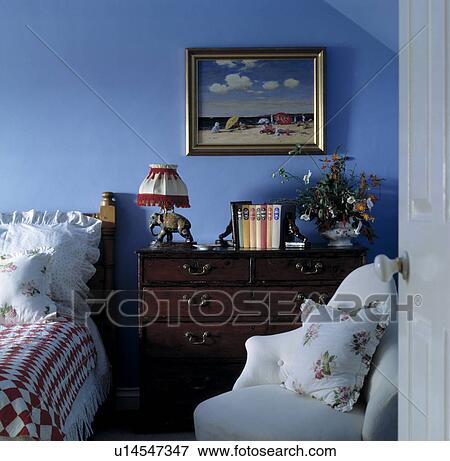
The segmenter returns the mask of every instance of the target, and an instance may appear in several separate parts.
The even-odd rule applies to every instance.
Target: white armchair
[[[280,365],[292,363],[300,340],[301,328],[285,333],[269,336],[255,336],[246,341],[247,361],[244,369],[231,391],[203,402],[196,409],[194,415],[196,438],[200,440],[222,441],[229,440],[380,440],[395,440],[397,436],[397,325],[391,322],[374,357],[371,370],[367,378],[359,401],[352,411],[347,413],[339,412],[320,402],[287,390],[281,386]],[[364,301],[371,295],[396,294],[395,282],[383,282],[377,277],[372,264],[356,269],[343,281],[329,304],[337,304],[336,297],[340,294],[356,294]]]

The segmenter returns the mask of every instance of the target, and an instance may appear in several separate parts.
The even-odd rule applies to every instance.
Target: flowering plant
[[[334,228],[338,223],[349,224],[372,243],[375,235],[371,225],[375,220],[372,214],[372,208],[379,199],[379,195],[375,194],[375,190],[380,188],[383,179],[371,174],[368,178],[365,172],[356,173],[355,169],[347,171],[347,162],[352,159],[345,155],[339,155],[336,151],[330,158],[326,157],[318,163],[311,157],[320,172],[319,178],[314,185],[310,185],[312,174],[311,169],[301,178],[297,178],[281,168],[278,173],[284,180],[297,179],[302,181],[306,187],[297,191],[296,200],[300,219],[307,221],[315,220],[319,231],[324,232]],[[297,151],[293,151],[290,155],[300,153],[300,147],[297,147]]]

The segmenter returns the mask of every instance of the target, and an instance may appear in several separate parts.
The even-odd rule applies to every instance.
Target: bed
[[[54,321],[42,320],[27,324],[0,325],[0,440],[85,440],[92,432],[92,424],[97,411],[107,398],[111,385],[111,363],[114,364],[115,350],[114,328],[108,317],[106,301],[114,290],[115,203],[113,193],[107,192],[103,195],[99,213],[84,213],[101,221],[101,235],[98,261],[95,265],[95,274],[89,282],[89,302],[92,315],[81,322],[60,318]]]

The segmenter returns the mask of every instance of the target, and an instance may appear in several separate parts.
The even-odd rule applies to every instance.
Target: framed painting
[[[242,48],[236,49],[186,49],[186,112],[187,122],[186,145],[187,155],[285,155],[296,145],[301,144],[305,152],[323,154],[325,150],[325,105],[324,82],[325,48],[292,48],[254,49]]]

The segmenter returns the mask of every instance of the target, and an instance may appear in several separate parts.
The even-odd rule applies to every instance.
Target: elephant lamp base
[[[188,219],[181,215],[170,211],[163,211],[158,213],[153,213],[150,219],[149,229],[153,236],[158,237],[152,242],[151,246],[163,247],[176,246],[187,246],[189,247],[195,244],[194,239],[191,233],[191,224]],[[184,240],[184,242],[173,242],[173,233],[178,233]],[[160,231],[157,233],[153,232],[155,227],[159,227]]]

